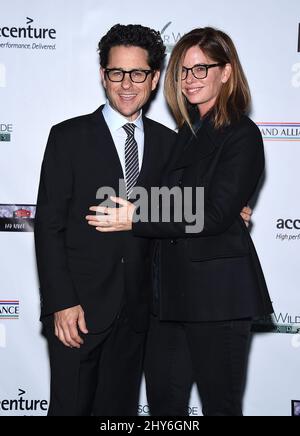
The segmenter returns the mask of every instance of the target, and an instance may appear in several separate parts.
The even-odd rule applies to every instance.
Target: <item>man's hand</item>
[[[134,204],[121,198],[111,197],[110,198],[113,202],[121,206],[118,208],[113,208],[97,206],[94,206],[89,209],[91,211],[96,212],[96,215],[90,215],[86,216],[86,221],[87,219],[89,225],[96,227],[97,231],[105,233],[105,232],[128,231],[132,230],[132,223],[135,210]]]
[[[55,313],[54,318],[55,334],[62,343],[66,346],[70,348],[80,348],[84,341],[79,335],[78,328],[82,333],[87,334],[88,332],[85,321],[83,308],[79,305]]]
[[[251,208],[248,206],[249,207],[244,207],[242,211],[241,210],[241,215],[244,221],[246,226],[249,227],[250,222],[252,213],[253,212]]]

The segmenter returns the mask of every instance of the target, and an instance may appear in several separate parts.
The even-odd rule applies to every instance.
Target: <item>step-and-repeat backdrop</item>
[[[161,0],[143,1],[126,4],[121,0],[106,2],[99,0],[52,0],[44,3],[39,0],[2,0],[0,18],[0,246],[1,253],[0,274],[0,415],[46,415],[49,398],[49,369],[46,343],[42,336],[39,321],[39,297],[32,230],[41,161],[50,127],[61,120],[93,111],[106,100],[100,85],[98,61],[96,49],[99,39],[114,23],[140,23],[161,31],[169,53],[181,35],[193,28],[211,25],[222,29],[231,35],[236,44],[251,87],[253,98],[252,118],[259,126],[265,141],[266,163],[265,179],[254,209],[252,234],[261,259],[276,312],[272,320],[263,320],[256,325],[251,350],[244,406],[246,415],[283,415],[300,414],[300,280],[299,276],[300,222],[299,200],[300,196],[299,170],[300,164],[300,0],[253,0],[249,2],[215,0],[211,2],[200,0],[162,2]],[[173,128],[174,124],[165,104],[161,88],[147,115]],[[201,407],[195,387],[190,400],[190,416],[201,415]],[[144,387],[142,386],[139,413],[146,416],[149,412]]]

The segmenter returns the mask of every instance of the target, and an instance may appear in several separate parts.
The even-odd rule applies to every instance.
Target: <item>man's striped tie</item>
[[[138,146],[136,141],[134,137],[135,125],[130,123],[126,123],[123,127],[127,135],[125,146],[125,173],[127,197],[129,200],[132,190],[135,185],[139,175],[139,165],[138,150]]]

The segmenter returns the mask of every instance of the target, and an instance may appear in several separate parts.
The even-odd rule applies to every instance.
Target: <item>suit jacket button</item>
[[[171,240],[171,242],[170,240],[171,244],[176,245],[177,244],[177,240]]]
[[[121,263],[124,264],[125,262],[125,260],[123,256],[121,259]]]

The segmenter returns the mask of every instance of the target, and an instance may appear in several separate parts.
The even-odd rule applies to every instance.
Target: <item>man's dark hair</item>
[[[148,53],[148,63],[151,69],[156,70],[160,70],[165,56],[165,52],[166,48],[163,43],[160,33],[148,27],[145,27],[141,25],[125,25],[117,24],[111,28],[108,32],[100,41],[98,45],[98,51],[100,59],[100,65],[104,68],[106,68],[108,64],[109,53],[111,48],[117,46],[133,46],[145,49]]]

